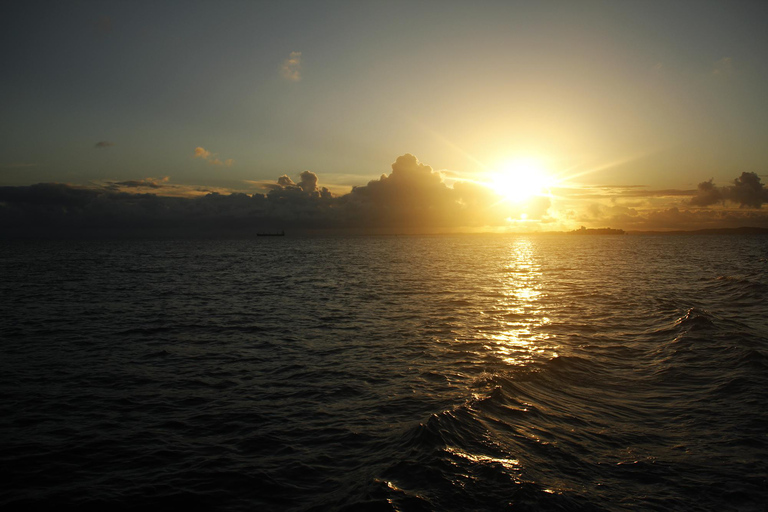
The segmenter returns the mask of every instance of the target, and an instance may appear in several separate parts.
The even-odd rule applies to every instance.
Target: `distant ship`
[[[285,231],[280,231],[282,232],[257,232],[257,236],[261,237],[262,236],[285,236]]]

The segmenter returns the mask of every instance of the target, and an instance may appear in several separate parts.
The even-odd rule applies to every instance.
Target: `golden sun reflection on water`
[[[494,332],[487,335],[487,347],[506,363],[512,365],[523,365],[546,356],[553,357],[557,356],[548,334],[541,332],[541,327],[550,323],[542,300],[547,295],[543,289],[542,268],[536,257],[536,244],[527,238],[518,238],[511,244],[509,260],[504,267],[499,283],[502,297],[495,307],[492,316],[496,320],[498,329]]]
[[[522,468],[519,460],[510,458],[500,458],[483,455],[474,455],[449,446],[445,448],[445,451],[454,455],[471,461],[477,463],[492,463],[499,464],[508,470],[515,471],[520,471]]]

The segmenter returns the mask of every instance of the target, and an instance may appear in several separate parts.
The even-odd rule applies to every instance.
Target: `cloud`
[[[91,182],[90,187],[83,187],[93,190],[97,190],[108,193],[144,194],[149,193],[164,197],[185,198],[198,198],[212,193],[225,194],[238,193],[239,191],[217,187],[177,184],[171,183],[169,175],[164,177],[150,177],[134,180],[115,181],[111,180]]]
[[[281,76],[285,79],[291,81],[300,81],[302,78],[301,74],[302,60],[302,52],[290,52],[289,57],[281,64]]]
[[[768,212],[753,211],[709,210],[690,210],[674,207],[672,208],[651,211],[638,217],[633,229],[646,230],[692,230],[716,228],[733,228],[745,226],[760,227],[768,227]]]
[[[278,177],[277,183],[279,187],[286,187],[295,186],[295,184],[292,179],[288,176],[284,175],[279,178]]]
[[[758,175],[750,172],[743,172],[740,177],[733,180],[733,185],[729,186],[719,187],[714,184],[712,179],[699,183],[695,196],[691,199],[690,204],[694,206],[706,207],[719,203],[724,203],[728,202],[736,204],[741,208],[761,208],[764,203],[768,203],[768,191],[762,183]]]
[[[196,147],[194,151],[193,158],[199,158],[207,162],[212,165],[229,167],[234,164],[234,160],[230,158],[222,160],[218,157],[218,155],[210,152],[202,147]]]
[[[712,179],[699,183],[696,191],[679,191],[679,195],[671,191],[658,191],[666,193],[665,202],[657,202],[658,197],[649,196],[635,204],[629,205],[620,201],[626,196],[604,196],[601,202],[595,202],[596,195],[590,193],[576,197],[577,205],[568,211],[567,216],[569,221],[595,226],[608,226],[631,230],[692,230],[714,228],[728,228],[745,226],[768,227],[768,211],[762,210],[762,205],[768,202],[768,191],[755,173],[743,173],[728,186],[716,186]],[[585,196],[589,202],[578,204]],[[692,196],[687,200],[681,200],[687,195]]]
[[[314,193],[317,189],[318,178],[317,175],[309,171],[305,171],[300,174],[300,181],[298,185],[304,192],[309,193]]]
[[[354,187],[350,193],[339,197],[337,208],[344,213],[344,220],[350,228],[402,233],[432,231],[451,231],[459,229],[479,229],[485,226],[509,226],[507,219],[527,215],[529,219],[543,221],[550,205],[549,198],[538,198],[523,204],[512,204],[505,202],[490,187],[467,181],[458,181],[451,188],[445,184],[442,173],[433,170],[430,166],[420,163],[414,155],[406,154],[397,158],[389,175],[385,174],[361,187]]]
[[[768,212],[757,210],[695,209],[676,207],[643,210],[618,205],[610,206],[592,203],[582,208],[568,211],[565,216],[569,222],[595,227],[608,227],[619,228],[630,231],[650,231],[693,230],[715,228],[731,228],[747,226],[768,228]]]
[[[690,200],[690,204],[696,206],[708,206],[720,202],[724,200],[721,190],[713,184],[713,178],[707,181],[699,183],[695,197]]]
[[[99,141],[93,146],[97,149],[102,149],[111,147],[115,145],[114,143],[107,141]]]
[[[665,189],[648,189],[643,186],[635,185],[615,186],[611,185],[609,186],[560,187],[553,187],[552,192],[556,195],[570,198],[587,199],[624,198],[636,198],[640,199],[653,198],[664,198],[685,197],[694,196],[697,192],[693,190]]]
[[[318,178],[316,174],[310,171],[303,171],[299,176],[299,182],[297,183],[292,180],[288,175],[284,175],[278,178],[277,183],[253,182],[249,182],[258,185],[262,188],[269,190],[280,189],[293,189],[297,188],[306,193],[311,194],[317,191]]]
[[[639,230],[696,229],[713,227],[768,226],[768,212],[760,208],[767,200],[765,190],[757,175],[745,172],[728,187],[718,187],[710,180],[701,184],[695,193],[674,195],[674,191],[643,191],[641,187],[613,187],[619,194],[613,198],[607,193],[612,187],[593,187],[587,199],[577,196],[569,199],[558,195],[535,198],[523,204],[506,203],[489,187],[470,181],[456,181],[451,187],[446,184],[442,173],[421,162],[411,153],[396,158],[389,171],[343,195],[335,195],[322,183],[318,175],[308,170],[293,176],[285,174],[270,182],[251,182],[264,191],[251,194],[172,184],[167,177],[107,182],[86,187],[52,183],[18,187],[0,186],[0,236],[249,236],[259,231],[284,229],[289,232],[416,233],[529,229],[572,229],[581,225]],[[665,195],[663,206],[648,207],[654,196],[633,205],[623,204],[615,198],[641,192]],[[209,160],[216,156],[199,147],[198,158]]]
[[[246,184],[246,189],[252,192],[257,191],[267,192],[277,186],[274,180],[245,180],[242,182]],[[324,188],[326,188],[335,196],[340,196],[348,194],[354,186],[348,185],[341,185],[329,183],[324,183]],[[360,177],[356,175],[351,175],[351,179],[357,179]],[[326,174],[324,178],[329,177]],[[330,175],[335,176],[339,175]]]
[[[109,182],[101,187],[79,187],[63,184],[41,184],[25,187],[0,187],[0,233],[21,235],[30,233],[57,236],[72,233],[76,235],[107,232],[113,237],[123,234],[216,235],[230,233],[241,236],[261,230],[282,229],[297,231],[339,231],[369,233],[396,233],[449,231],[468,226],[504,225],[510,214],[509,208],[492,204],[499,199],[489,188],[471,183],[456,183],[454,188],[446,186],[440,173],[407,154],[397,158],[390,172],[341,196],[334,196],[314,172],[304,171],[294,178],[284,175],[265,187],[266,193],[242,194],[209,193],[199,197],[169,197],[181,195],[179,190],[165,178]],[[210,160],[214,155],[200,147],[197,158]]]
[[[734,185],[727,189],[730,193],[728,199],[738,204],[743,208],[761,208],[763,203],[768,202],[768,192],[763,185],[758,175],[754,173],[743,172],[740,177],[734,180]]]
[[[314,173],[310,171],[303,171],[299,176],[299,183],[294,182],[288,175],[284,175],[278,178],[277,184],[267,185],[267,188],[272,197],[286,197],[281,194],[285,192],[296,194],[300,197],[306,197],[313,198],[321,197],[330,199],[332,196],[331,192],[325,187],[318,187],[318,176]]]
[[[167,183],[169,180],[169,176],[159,178],[147,178],[140,180],[132,180],[117,182],[109,182],[113,187],[120,188],[145,188],[158,189],[167,187]]]
[[[727,186],[717,186],[712,179],[699,183],[697,190],[647,190],[639,186],[566,188],[552,190],[560,202],[557,210],[551,213],[565,221],[596,227],[614,227],[629,230],[694,230],[698,229],[747,226],[768,227],[768,211],[762,211],[762,205],[768,202],[768,192],[757,174],[744,172]]]
[[[206,160],[211,157],[211,152],[208,151],[201,147],[196,147],[194,151],[194,158],[201,158],[205,160]]]

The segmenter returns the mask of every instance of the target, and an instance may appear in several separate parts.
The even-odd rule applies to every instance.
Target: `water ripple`
[[[318,238],[238,241],[14,242],[0,247],[0,399],[0,460],[8,476],[0,498],[3,508],[120,508],[196,506],[213,509],[332,510],[763,510],[768,498],[768,316],[765,312],[768,241],[761,237],[548,237],[449,236]]]

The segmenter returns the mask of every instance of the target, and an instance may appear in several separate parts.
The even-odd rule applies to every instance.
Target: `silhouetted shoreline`
[[[604,228],[588,229],[581,225],[580,229],[567,232],[567,234],[576,235],[622,235],[626,234],[624,230],[618,229],[608,228]]]
[[[569,234],[582,235],[764,235],[768,234],[768,228],[754,227],[748,227],[729,228],[717,228],[693,230],[648,231],[625,231],[620,229],[606,228],[591,229],[583,228],[578,230],[568,231],[551,231],[529,234],[554,235],[565,235]]]
[[[230,240],[251,239],[274,236],[286,236],[279,232],[255,231],[241,227],[215,229],[214,226],[198,226],[179,228],[133,228],[123,229],[63,227],[57,230],[50,228],[19,228],[4,229],[0,226],[0,240],[219,240],[226,239]],[[768,228],[754,227],[739,227],[737,228],[717,228],[693,230],[647,231],[628,231],[612,228],[588,228],[570,231],[490,232],[405,232],[374,230],[367,231],[349,230],[296,229],[291,232],[298,237],[346,237],[389,236],[427,236],[431,237],[452,236],[534,236],[591,235],[600,236],[611,235],[615,236],[630,235],[764,235],[768,234]]]
[[[630,231],[626,234],[633,235],[746,235],[764,235],[768,234],[768,228],[752,227],[739,227],[735,228],[717,228],[693,230],[658,231]]]

